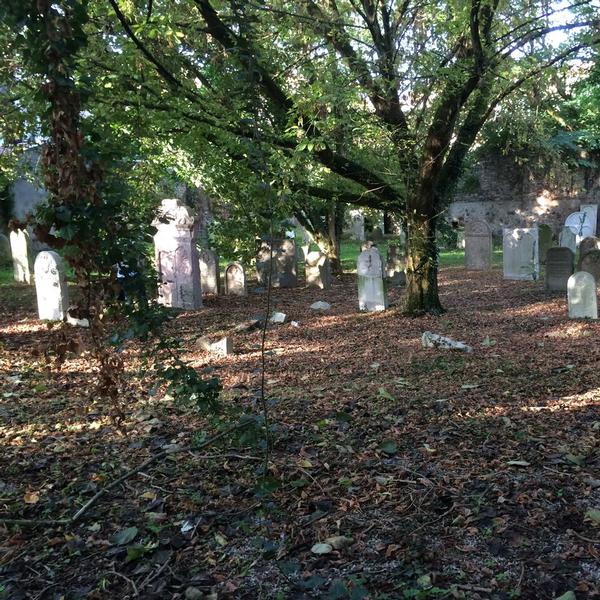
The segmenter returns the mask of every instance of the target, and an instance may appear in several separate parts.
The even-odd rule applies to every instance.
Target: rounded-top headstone
[[[567,287],[568,301],[568,312],[570,318],[585,318],[598,319],[597,300],[596,281],[590,273],[583,271],[578,271],[569,278]]]
[[[596,281],[600,281],[600,250],[591,250],[582,257],[580,264],[580,271],[584,271],[589,273],[593,276]]]
[[[585,238],[580,242],[579,247],[579,251],[580,259],[584,257],[588,253],[593,250],[600,250],[600,238],[594,236],[590,236]]]
[[[41,320],[62,321],[65,317],[69,302],[68,297],[68,290],[66,281],[64,264],[61,257],[55,251],[42,251],[37,256],[34,264],[35,282],[39,317]]]
[[[234,262],[236,263],[231,263],[226,267],[224,275],[225,285],[225,293],[228,295],[245,296],[247,292],[246,287],[245,272],[243,267],[240,263]]]

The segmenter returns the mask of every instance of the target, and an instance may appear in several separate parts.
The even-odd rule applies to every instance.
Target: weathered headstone
[[[288,288],[297,286],[297,272],[296,251],[294,241],[287,239],[275,239],[272,243],[273,250],[272,251],[271,283],[272,287]],[[260,286],[266,287],[268,283],[270,265],[271,249],[271,242],[267,239],[262,239],[258,250],[256,262],[257,278]]]
[[[69,305],[67,284],[64,264],[61,257],[55,251],[42,251],[37,256],[34,264],[35,282],[39,320],[62,321],[65,317]]]
[[[580,206],[580,212],[585,213],[586,217],[586,221],[588,225],[592,231],[591,235],[595,236],[597,232],[598,204],[584,204]]]
[[[583,318],[598,319],[596,282],[593,276],[589,273],[584,271],[574,273],[569,279],[567,288],[568,300],[568,310],[569,318]]]
[[[575,254],[577,250],[577,242],[576,235],[570,227],[564,226],[561,230],[559,237],[559,246],[568,248]]]
[[[158,217],[152,224],[158,229],[154,237],[156,265],[159,277],[158,298],[159,303],[169,307],[188,309],[196,309],[202,306],[200,273],[198,251],[196,246],[197,230],[198,225],[197,216],[193,209],[178,199],[164,199],[161,204]]]
[[[548,249],[546,257],[545,284],[546,290],[551,291],[556,291],[567,292],[567,283],[574,270],[574,255],[571,249],[563,247],[553,247]]]
[[[590,250],[581,258],[580,262],[580,266],[579,270],[584,271],[590,273],[594,277],[595,281],[600,281],[600,250]]]
[[[376,226],[373,230],[370,237],[371,237],[373,241],[382,241],[384,238],[384,234],[382,229],[380,226]]]
[[[460,249],[465,249],[466,245],[465,232],[464,230],[458,230],[457,233],[457,248]]]
[[[0,265],[8,265],[12,264],[12,256],[9,239],[4,235],[0,233]]]
[[[385,268],[386,277],[390,285],[397,286],[401,286],[406,284],[406,278],[404,268],[404,263],[400,254],[398,246],[391,244],[388,247],[387,258]]]
[[[593,236],[595,231],[595,221],[593,225],[587,212],[579,211],[570,214],[565,221],[565,225],[571,229],[576,236],[577,244],[586,237]]]
[[[535,280],[539,277],[538,230],[536,226],[531,228],[521,228],[515,229],[505,228],[503,232],[503,273],[505,279],[524,280]]]
[[[29,233],[25,230],[18,229],[10,232],[10,243],[13,265],[15,281],[29,284],[33,283],[33,261],[31,243]]]
[[[472,220],[465,223],[465,268],[473,270],[490,270],[492,261],[492,237],[491,230],[488,224],[481,220]]]
[[[247,292],[246,289],[246,284],[245,273],[243,267],[240,263],[231,263],[226,267],[224,276],[225,284],[225,291],[226,295],[245,296]]]
[[[587,253],[591,251],[600,249],[600,238],[594,236],[590,236],[585,238],[580,242],[579,247],[579,260],[581,260]]]
[[[546,254],[549,249],[553,246],[553,232],[551,227],[547,225],[543,224],[538,226],[539,238],[539,254],[540,264],[546,264]]]
[[[318,251],[314,251],[307,254],[305,261],[305,273],[307,286],[322,289],[330,289],[331,285],[331,270],[330,261],[326,255]]]
[[[358,291],[359,301],[359,310],[364,311],[382,311],[387,309],[387,292],[383,276],[383,262],[377,247],[372,247],[360,253],[357,260]]]
[[[350,210],[351,224],[351,235],[352,239],[359,241],[365,241],[365,221],[362,212],[355,210]]]
[[[201,290],[203,294],[219,295],[219,259],[217,254],[214,251],[204,248],[199,251],[199,263],[201,282]]]

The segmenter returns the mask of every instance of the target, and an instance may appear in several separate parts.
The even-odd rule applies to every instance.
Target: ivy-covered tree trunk
[[[436,217],[433,210],[427,212],[415,210],[407,214],[406,269],[407,284],[405,309],[408,314],[417,315],[426,313],[439,315],[444,311],[439,299],[437,278],[438,268],[438,253],[436,241]]]

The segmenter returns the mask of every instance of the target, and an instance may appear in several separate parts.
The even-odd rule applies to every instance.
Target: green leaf
[[[138,529],[135,527],[129,527],[118,532],[111,537],[110,540],[114,545],[125,545],[131,542],[136,537],[138,533]]]
[[[311,551],[314,554],[321,555],[328,554],[332,552],[333,548],[330,544],[326,543],[317,543],[312,546]]]
[[[574,592],[572,591],[567,591],[559,597],[556,598],[556,600],[576,600],[576,596]]]
[[[127,553],[125,561],[128,563],[138,559],[144,555],[148,550],[145,546],[139,546],[131,546],[127,548]]]
[[[600,525],[600,510],[596,509],[589,509],[585,514],[586,518],[592,521],[596,524]]]
[[[379,396],[391,401],[395,401],[395,398],[388,392],[382,387],[380,387],[378,391],[379,395]]]
[[[379,447],[380,450],[386,454],[391,455],[395,454],[397,451],[397,446],[395,442],[391,440],[389,440],[382,442],[382,443]]]

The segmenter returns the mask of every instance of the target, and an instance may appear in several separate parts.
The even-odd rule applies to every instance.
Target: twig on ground
[[[107,574],[110,574],[115,575],[121,578],[127,582],[132,588],[134,594],[134,598],[139,596],[138,590],[135,584],[131,579],[120,573],[114,570],[110,570],[112,571],[107,571]]]

